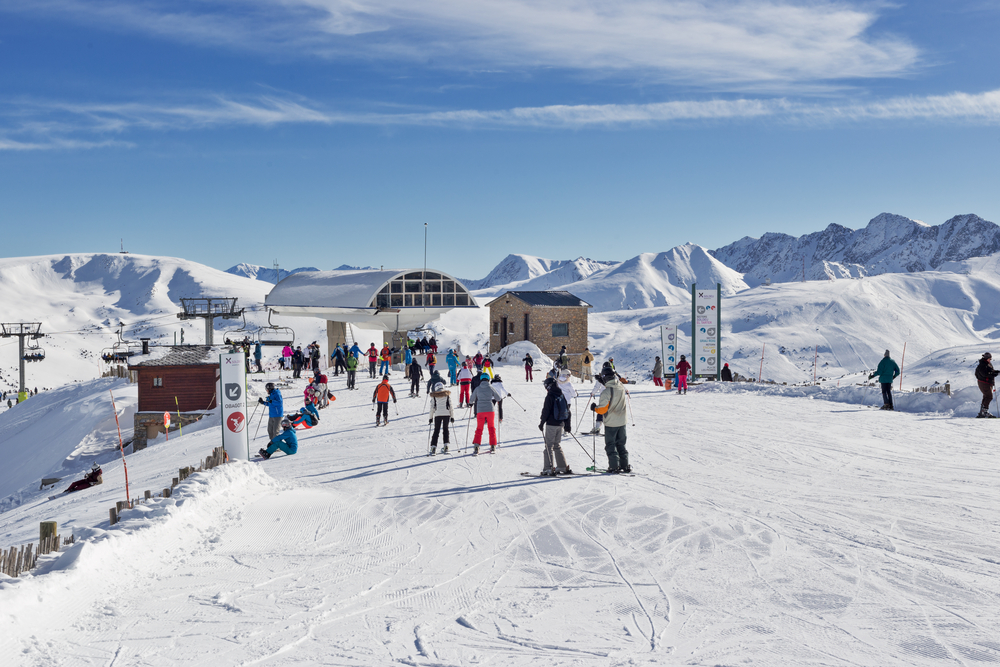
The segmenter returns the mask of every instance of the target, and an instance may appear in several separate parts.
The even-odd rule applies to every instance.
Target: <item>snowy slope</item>
[[[41,322],[45,338],[38,341],[46,352],[46,361],[26,364],[28,387],[57,387],[71,381],[93,379],[108,367],[100,360],[101,352],[116,343],[119,322],[125,322],[125,338],[137,342],[140,337],[150,337],[153,343],[171,344],[182,328],[187,343],[203,343],[204,325],[202,320],[180,322],[176,317],[182,297],[217,296],[238,297],[238,305],[247,309],[247,321],[251,327],[268,323],[261,303],[272,284],[241,277],[182,259],[131,254],[74,254],[0,259],[0,293],[4,294],[4,317],[7,322]],[[17,390],[17,339],[0,339],[0,390]],[[290,324],[306,342],[325,339],[324,322],[304,319],[275,318],[275,324]],[[218,319],[215,323],[216,336],[243,326],[242,320],[229,321]]]
[[[506,403],[499,453],[474,457],[459,453],[426,458],[427,428],[422,399],[401,399],[387,427],[373,429],[369,401],[374,382],[361,377],[358,392],[344,392],[342,378],[332,380],[338,398],[317,428],[301,434],[299,454],[196,474],[175,489],[174,497],[127,509],[119,526],[108,526],[108,507],[125,496],[121,462],[105,460],[105,485],[48,502],[43,491],[0,516],[1,547],[37,538],[39,520],[52,520],[79,541],[65,553],[43,557],[41,567],[16,581],[0,576],[0,654],[10,666],[183,664],[487,665],[830,665],[929,666],[1000,661],[1000,567],[999,494],[995,478],[995,423],[950,417],[946,397],[924,395],[926,413],[886,413],[862,407],[863,390],[826,388],[827,397],[768,385],[698,387],[682,398],[645,385],[631,388],[628,446],[637,477],[521,478],[519,471],[539,471],[543,452],[537,422],[544,390],[504,365],[505,382],[518,403]],[[175,438],[128,457],[132,496],[167,486],[179,467],[195,463],[219,443],[217,430]],[[582,474],[592,452],[606,462],[599,441],[562,442],[571,467]],[[459,411],[451,447],[463,446],[468,423]],[[287,387],[288,400],[301,395],[301,382]]]
[[[854,230],[838,225],[831,225],[824,230],[799,237],[769,233],[758,239],[748,237],[713,251],[713,255],[728,266],[743,273],[748,285],[759,285],[769,279],[773,282],[788,282],[802,279],[804,270],[806,280],[847,278],[895,272],[914,272],[934,269],[946,262],[990,255],[1000,250],[1000,226],[972,214],[956,216],[941,225],[933,226],[898,215],[882,213],[871,220],[864,229]]]

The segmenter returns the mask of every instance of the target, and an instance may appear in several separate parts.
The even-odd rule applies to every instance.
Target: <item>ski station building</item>
[[[488,303],[491,323],[489,351],[493,353],[516,341],[529,341],[554,360],[559,356],[562,346],[566,346],[571,370],[580,374],[582,367],[582,355],[588,345],[589,327],[588,309],[594,307],[567,291],[508,291]]]
[[[289,275],[278,283],[265,298],[265,305],[276,315],[327,319],[327,355],[336,345],[357,343],[363,349],[373,342],[377,347],[384,342],[395,348],[402,348],[408,331],[419,329],[452,309],[478,307],[468,289],[452,276],[437,270],[399,269],[300,272]]]

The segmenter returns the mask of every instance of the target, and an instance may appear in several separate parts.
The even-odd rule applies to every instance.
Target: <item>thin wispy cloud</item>
[[[446,69],[566,70],[588,76],[623,76],[723,90],[783,90],[877,77],[897,77],[912,72],[920,63],[919,49],[901,37],[871,32],[878,17],[870,4],[808,0],[482,0],[250,0],[237,4],[207,0],[197,3],[168,0],[38,0],[28,3],[0,0],[0,8],[88,22],[99,27],[144,33],[199,45],[278,51],[297,57],[307,54],[329,58],[394,60]]]
[[[568,130],[591,128],[640,128],[664,126],[682,122],[743,122],[762,120],[784,123],[824,123],[830,125],[865,122],[928,122],[940,124],[1000,124],[1000,89],[977,94],[957,93],[939,96],[893,98],[861,104],[807,103],[782,98],[690,101],[675,101],[645,104],[553,105],[492,110],[473,109],[387,113],[340,112],[321,109],[320,105],[300,99],[292,100],[271,96],[237,100],[219,96],[177,104],[134,103],[114,104],[83,104],[28,102],[21,101],[0,106],[0,116],[8,121],[0,130],[0,151],[97,148],[135,144],[122,138],[141,131],[182,132],[239,126],[267,128],[284,125],[435,127],[470,129],[509,128]]]

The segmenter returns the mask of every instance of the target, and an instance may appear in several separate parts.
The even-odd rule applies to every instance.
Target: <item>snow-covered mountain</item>
[[[713,257],[701,246],[686,244],[658,254],[643,253],[626,261],[593,274],[586,278],[561,287],[593,305],[596,311],[632,310],[685,303],[690,304],[690,285],[696,282],[706,287],[721,283],[723,295],[729,296],[747,288],[740,275]]]
[[[275,269],[262,266],[245,263],[241,263],[225,270],[226,273],[249,278],[275,284],[280,280],[292,274],[305,271],[319,271],[314,267],[300,267],[289,271],[279,268],[276,274]]]
[[[758,239],[747,237],[711,252],[719,261],[744,274],[744,279],[751,287],[766,282],[788,282],[802,279],[819,280],[932,270],[946,262],[990,255],[1000,250],[1000,226],[972,214],[956,216],[941,225],[933,226],[898,215],[883,213],[871,220],[864,229],[854,230],[838,225],[830,225],[825,230],[797,237],[784,234],[768,233]]]
[[[593,273],[617,264],[617,262],[599,261],[581,257],[574,260],[554,260],[521,254],[511,254],[506,257],[483,279],[461,280],[471,290],[486,290],[497,287],[537,290],[549,289],[585,278]]]
[[[246,318],[249,329],[268,323],[262,303],[273,284],[236,275],[183,259],[132,254],[72,254],[0,259],[0,291],[4,296],[4,317],[7,322],[40,322],[45,337],[36,342],[44,348],[46,360],[26,365],[29,387],[52,387],[99,376],[107,368],[99,356],[116,342],[119,322],[124,322],[126,339],[151,338],[153,343],[171,344],[183,329],[186,343],[203,343],[204,321],[179,321],[180,298],[205,296],[236,297],[238,306],[247,309]],[[1,339],[0,344],[0,389],[17,389],[17,339]],[[275,317],[274,323],[292,326],[301,338],[320,339],[325,328],[321,321]],[[243,327],[242,320],[215,320],[217,339],[226,331]]]

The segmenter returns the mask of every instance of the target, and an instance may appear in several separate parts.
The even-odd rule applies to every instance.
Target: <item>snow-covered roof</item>
[[[364,325],[374,325],[392,330],[420,326],[455,308],[475,308],[477,305],[465,286],[452,276],[436,270],[411,269],[393,270],[352,270],[301,272],[290,275],[279,282],[266,297],[265,304],[278,315],[307,316]]]
[[[219,365],[220,354],[229,349],[216,346],[194,345],[184,345],[182,346],[163,346],[151,347],[149,355],[136,355],[130,358],[129,368],[159,366]]]
[[[556,290],[550,291],[512,291],[505,292],[505,293],[492,301],[486,305],[490,305],[504,298],[509,294],[529,305],[534,306],[567,307],[582,307],[589,308],[593,306],[567,291]]]

